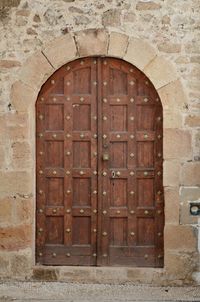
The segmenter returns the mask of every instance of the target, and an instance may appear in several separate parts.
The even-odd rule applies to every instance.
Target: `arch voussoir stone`
[[[125,55],[127,49],[129,38],[127,35],[116,32],[111,32],[109,38],[108,55],[113,56],[120,58],[123,58]]]
[[[106,56],[108,52],[108,49],[109,35],[107,31],[103,29],[88,29],[90,30],[85,30],[75,33],[75,38],[79,55],[79,57],[100,55],[105,56]]]
[[[59,37],[56,38],[52,41],[46,45],[44,47],[42,51],[45,56],[54,68],[57,69],[68,62],[77,58],[78,56],[76,44],[74,38],[71,34],[66,34],[66,35]]]

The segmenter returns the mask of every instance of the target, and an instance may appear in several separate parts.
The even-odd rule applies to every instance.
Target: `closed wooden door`
[[[162,106],[158,95],[154,87],[144,74],[130,64],[118,59],[110,58],[84,58],[67,64],[54,73],[48,81],[43,85],[36,104],[37,132],[37,224],[36,234],[37,244],[36,250],[38,263],[49,265],[73,265],[126,266],[163,267],[163,242],[164,208],[162,176]]]

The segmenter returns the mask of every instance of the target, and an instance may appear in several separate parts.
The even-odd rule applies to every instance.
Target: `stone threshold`
[[[139,283],[157,285],[164,285],[168,283],[166,276],[164,273],[166,271],[162,268],[154,268],[144,267],[140,268],[120,267],[96,267],[64,266],[47,266],[37,265],[33,267],[33,274],[31,279],[37,281],[52,281],[67,282],[88,283],[111,284],[116,284]]]

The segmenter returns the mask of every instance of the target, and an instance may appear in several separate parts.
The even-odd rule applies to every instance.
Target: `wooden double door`
[[[164,207],[162,177],[162,107],[158,94],[146,76],[135,67],[122,60],[111,58],[97,58],[93,57],[76,60],[64,66],[54,73],[43,86],[37,100],[36,106],[37,148],[37,220],[36,237],[37,241],[36,252],[37,262],[46,265],[79,265],[163,267],[163,241]]]

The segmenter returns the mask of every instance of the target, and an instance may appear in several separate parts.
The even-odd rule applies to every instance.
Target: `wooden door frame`
[[[171,177],[172,175],[171,169],[180,170],[181,157],[177,155],[172,155],[169,147],[170,143],[169,138],[176,137],[177,128],[180,134],[183,133],[182,126],[176,121],[181,109],[187,101],[179,76],[174,67],[171,63],[157,53],[152,46],[140,39],[115,32],[109,32],[103,29],[95,30],[89,29],[84,31],[78,32],[73,36],[70,34],[55,39],[43,48],[43,52],[38,52],[29,57],[21,68],[20,72],[17,76],[17,80],[13,85],[11,91],[11,100],[15,109],[19,112],[26,112],[29,116],[29,121],[27,125],[30,133],[28,140],[31,146],[32,152],[32,160],[27,181],[29,185],[29,190],[33,197],[33,202],[35,202],[35,171],[34,167],[35,157],[35,102],[40,88],[53,72],[61,66],[75,59],[87,56],[101,56],[118,57],[136,66],[146,74],[158,92],[163,105],[164,127],[164,181],[165,199],[166,215],[165,234],[167,234],[170,228],[170,224],[179,224],[179,218],[177,214],[174,219],[174,208],[171,209],[172,202],[171,199],[172,194],[175,194],[175,204],[176,212],[179,211],[179,189],[180,179],[177,178],[172,181]],[[28,246],[31,250],[30,256],[33,264],[35,261],[35,229],[34,210],[31,214],[32,223],[32,235],[31,242]],[[168,259],[173,259],[173,249],[170,249],[170,244],[168,240],[165,240],[165,255]],[[190,157],[190,151],[187,151],[185,157]],[[172,266],[166,262],[166,267],[172,268]],[[178,227],[174,226],[174,230]],[[175,103],[172,101],[176,99]]]

